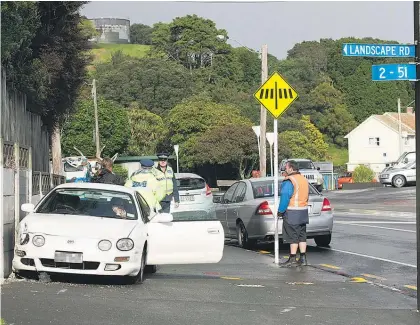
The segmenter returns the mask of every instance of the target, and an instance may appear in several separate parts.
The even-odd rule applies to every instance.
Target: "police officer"
[[[163,212],[169,213],[172,199],[174,198],[175,202],[175,207],[179,207],[179,193],[176,180],[174,171],[168,164],[169,154],[165,153],[157,153],[158,161],[158,165],[154,170],[156,178],[159,182],[165,193],[165,196],[160,202]]]
[[[163,189],[160,185],[155,176],[153,170],[154,163],[153,160],[147,159],[140,160],[141,168],[132,174],[125,184],[126,187],[132,187],[136,189],[144,198],[148,204],[151,208],[156,207],[157,212],[162,209],[162,208],[159,202],[165,197],[165,193]]]

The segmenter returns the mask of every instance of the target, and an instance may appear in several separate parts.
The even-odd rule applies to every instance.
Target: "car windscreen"
[[[255,182],[251,182],[254,195],[254,198],[259,198],[274,197],[274,181],[257,181]],[[310,184],[309,185],[309,194],[312,195],[319,195],[319,194],[315,188]],[[277,194],[281,195],[280,194],[281,185],[282,181],[279,181],[279,193]]]
[[[76,166],[78,167],[73,166],[66,162],[65,164],[64,162],[64,171],[67,172],[75,172],[82,171],[84,170],[84,166],[82,165]]]
[[[297,161],[298,167],[299,170],[306,169],[314,169],[312,170],[316,169],[314,165],[311,161]]]
[[[205,179],[194,177],[183,177],[177,179],[177,183],[179,191],[180,190],[193,190],[204,189],[206,184],[204,180]]]
[[[94,217],[99,217],[134,220],[138,218],[135,204],[131,195],[126,193],[114,191],[94,189],[57,189],[50,194],[41,204],[37,209],[36,213],[51,214],[61,214],[82,215]]]

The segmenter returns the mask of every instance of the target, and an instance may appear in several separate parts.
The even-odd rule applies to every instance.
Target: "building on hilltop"
[[[395,161],[400,157],[402,153],[415,151],[415,114],[412,107],[408,107],[406,113],[401,113],[401,143],[399,140],[399,113],[388,112],[381,115],[372,115],[345,136],[348,140],[348,148],[349,160],[347,164],[348,171],[353,171],[359,165],[367,165],[374,171],[378,173]]]
[[[121,18],[93,18],[89,19],[94,25],[96,29],[99,33],[98,37],[92,40],[100,43],[125,44],[130,43],[130,20]]]

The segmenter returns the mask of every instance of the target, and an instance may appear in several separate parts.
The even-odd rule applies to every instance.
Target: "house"
[[[349,160],[347,164],[348,171],[352,171],[359,165],[368,165],[376,174],[380,172],[391,163],[397,160],[403,152],[415,151],[415,114],[412,107],[408,107],[406,112],[400,114],[401,118],[401,149],[399,142],[399,113],[385,113],[382,115],[372,115],[344,137],[348,139],[348,148]]]

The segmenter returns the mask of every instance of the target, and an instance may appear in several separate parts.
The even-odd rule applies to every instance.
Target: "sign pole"
[[[417,64],[416,70],[418,76],[420,76],[419,55],[420,57],[420,12],[419,1],[414,1],[414,31],[415,53],[415,60]],[[415,125],[416,131],[415,135],[416,141],[416,152],[419,152],[420,148],[420,141],[417,130],[419,130],[420,126],[420,85],[419,81],[415,81]],[[420,205],[416,203],[416,227],[417,249],[417,287],[420,287],[420,272],[419,274],[420,266]],[[417,296],[417,311],[420,311],[420,298],[418,293]],[[416,188],[416,202],[419,202],[420,198],[420,192]],[[420,169],[420,163],[419,159],[416,159],[416,169]],[[420,174],[416,174],[416,182],[420,182]]]
[[[279,172],[278,163],[278,121],[276,117],[274,120],[274,178],[274,211],[272,211],[274,216],[275,238],[274,237],[275,243],[274,241],[275,251],[275,263],[278,264],[279,262],[279,241],[278,222],[278,218],[277,214],[279,202],[279,179],[278,170]]]

